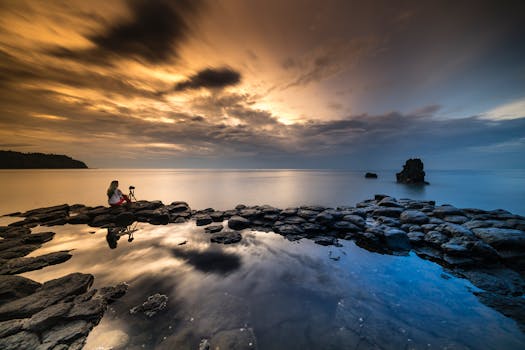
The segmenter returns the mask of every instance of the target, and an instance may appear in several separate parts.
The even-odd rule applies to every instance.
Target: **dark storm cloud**
[[[177,54],[176,50],[178,46],[188,35],[190,31],[189,17],[194,15],[200,5],[200,1],[186,0],[169,1],[165,0],[130,0],[128,3],[132,14],[131,19],[121,20],[111,25],[102,33],[90,35],[86,37],[97,46],[93,49],[76,51],[65,48],[58,48],[51,50],[53,54],[59,57],[88,61],[92,63],[100,64],[107,63],[108,59],[114,56],[131,57],[145,60],[151,63],[161,63],[169,60],[171,56]]]
[[[225,67],[223,68],[208,68],[200,71],[186,80],[178,83],[174,87],[175,91],[181,91],[189,89],[208,88],[222,88],[235,85],[239,83],[241,79],[241,74],[238,72],[230,68]]]

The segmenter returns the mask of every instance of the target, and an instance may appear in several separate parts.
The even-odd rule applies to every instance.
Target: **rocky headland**
[[[77,160],[65,155],[34,153],[24,153],[12,151],[0,151],[0,169],[84,169],[88,168],[84,162]]]
[[[72,205],[66,204],[9,214],[22,219],[0,228],[0,291],[0,348],[26,348],[20,344],[40,344],[45,349],[80,348],[89,332],[100,320],[107,304],[125,292],[125,284],[99,291],[89,290],[93,280],[91,275],[73,274],[41,284],[15,275],[66,261],[72,256],[69,251],[61,251],[29,258],[25,256],[53,238],[54,232],[31,233],[31,227],[85,224],[95,227],[122,227],[137,221],[157,225],[177,224],[191,220],[203,228],[202,234],[209,235],[210,242],[221,244],[234,244],[242,240],[243,230],[272,231],[291,241],[309,239],[320,245],[340,245],[340,240],[351,240],[361,247],[380,254],[405,255],[412,251],[420,257],[437,263],[456,276],[467,279],[480,290],[474,292],[481,302],[512,318],[525,330],[525,217],[501,209],[485,210],[470,208],[458,208],[448,204],[438,205],[433,201],[398,199],[383,194],[351,206],[329,207],[310,205],[281,209],[268,205],[248,206],[241,204],[230,210],[192,210],[186,202],[179,201],[166,205],[159,201],[138,201],[122,207],[88,207],[80,204]],[[160,295],[156,301],[161,305],[163,301]],[[56,288],[57,284],[68,287]]]

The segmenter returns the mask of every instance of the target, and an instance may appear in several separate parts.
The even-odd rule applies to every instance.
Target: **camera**
[[[135,188],[135,186],[129,186],[129,190],[134,190]]]

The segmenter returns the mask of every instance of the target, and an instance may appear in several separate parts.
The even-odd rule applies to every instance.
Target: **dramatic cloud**
[[[208,88],[223,88],[229,86],[237,85],[241,79],[240,73],[229,68],[221,68],[217,69],[211,68],[207,68],[188,78],[189,79],[176,84],[174,89],[177,91],[181,91],[189,89]]]
[[[394,5],[389,0],[374,0],[365,2],[292,0],[238,1],[104,0],[50,0],[45,2],[22,0],[0,3],[0,136],[4,148],[28,152],[66,153],[95,167],[212,167],[397,168],[407,157],[422,156],[430,168],[473,167],[523,167],[525,130],[524,97],[525,46],[519,44],[525,35],[523,2],[511,1],[500,4],[493,1],[461,1],[451,4],[440,1],[403,1]]]
[[[176,49],[187,36],[189,32],[188,16],[193,15],[199,5],[199,1],[185,0],[170,1],[166,0],[128,0],[131,13],[131,18],[120,20],[116,23],[112,24],[102,33],[87,36],[89,40],[95,44],[95,48],[81,51],[77,51],[66,48],[55,49],[54,54],[60,57],[82,59],[96,63],[115,56],[128,58],[133,57],[140,58],[152,63],[160,63],[168,60],[176,53]]]

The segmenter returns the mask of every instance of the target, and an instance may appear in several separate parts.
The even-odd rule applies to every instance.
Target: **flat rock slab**
[[[17,258],[9,260],[5,263],[0,266],[0,274],[7,274],[12,275],[35,270],[41,269],[47,266],[58,264],[68,260],[73,256],[67,251],[60,251],[35,257],[25,258]]]
[[[205,232],[210,233],[216,233],[222,231],[224,227],[223,226],[222,224],[215,224],[217,225],[212,225],[208,226],[205,228]]]
[[[0,275],[0,304],[4,304],[11,301],[27,296],[35,292],[39,288],[41,287],[41,284],[27,278],[20,276],[4,275]]]
[[[241,241],[242,237],[240,233],[231,231],[227,231],[225,232],[221,232],[212,234],[210,241],[214,243],[229,244],[237,243],[237,242]]]
[[[521,249],[525,249],[525,233],[520,230],[490,227],[488,228],[479,228],[473,229],[474,234],[485,242],[498,249],[498,248]]]

